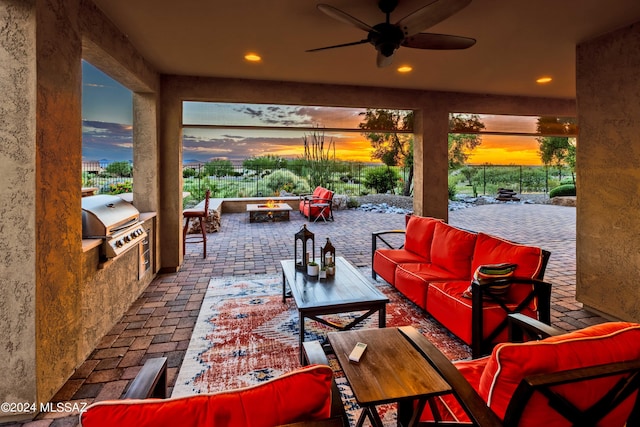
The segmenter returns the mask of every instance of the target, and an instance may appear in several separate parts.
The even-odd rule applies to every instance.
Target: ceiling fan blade
[[[476,43],[476,39],[459,36],[430,33],[419,33],[412,36],[405,38],[401,44],[402,46],[420,49],[445,50],[466,49],[472,46]]]
[[[327,4],[318,4],[317,7],[320,11],[333,18],[356,27],[364,31],[370,32],[371,31],[378,32],[373,27],[346,13],[339,9]]]
[[[418,33],[425,29],[429,28],[456,13],[468,5],[472,0],[435,0],[401,19],[397,24],[404,33],[405,37],[408,37]]]
[[[389,56],[386,56],[379,52],[378,51],[376,62],[378,67],[380,68],[388,66],[392,64],[393,60],[393,55]]]
[[[359,41],[341,44],[329,46],[318,48],[307,50],[305,51],[308,52],[313,52],[342,47],[350,46],[362,44],[369,42],[368,39],[364,39]]]

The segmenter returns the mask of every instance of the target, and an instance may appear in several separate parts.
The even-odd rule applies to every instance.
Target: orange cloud
[[[483,135],[481,145],[476,148],[470,155],[468,159],[468,164],[481,164],[488,163],[498,165],[542,165],[538,150],[538,144],[534,137],[528,136],[488,135]]]

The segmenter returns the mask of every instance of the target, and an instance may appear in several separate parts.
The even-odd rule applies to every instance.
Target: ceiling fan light
[[[251,62],[259,62],[262,60],[261,56],[255,53],[250,52],[250,53],[245,54],[244,59]]]

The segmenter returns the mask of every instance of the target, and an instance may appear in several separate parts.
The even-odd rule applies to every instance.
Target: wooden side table
[[[426,402],[436,396],[451,393],[451,387],[423,355],[417,351],[403,333],[397,328],[386,328],[384,329],[369,329],[341,332],[329,332],[328,339],[358,402],[363,409],[356,426],[361,427],[368,417],[373,426],[382,427],[382,423],[375,405],[398,402],[398,426],[417,426]],[[353,363],[348,360],[348,355],[358,342],[367,343],[367,348],[359,363]],[[414,401],[419,402],[414,407]]]

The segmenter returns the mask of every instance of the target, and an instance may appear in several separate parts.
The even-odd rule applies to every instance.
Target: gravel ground
[[[366,204],[379,205],[385,203],[390,206],[402,209],[413,210],[413,200],[411,196],[406,196],[386,194],[371,194],[373,195],[360,196],[356,198],[361,205]],[[496,201],[494,197],[488,196],[480,196],[477,198],[461,198],[458,203],[450,202],[450,205],[459,204],[468,205],[480,205],[494,203],[506,203]],[[550,200],[546,194],[526,194],[524,195],[515,195],[520,199],[520,203],[551,204]]]

